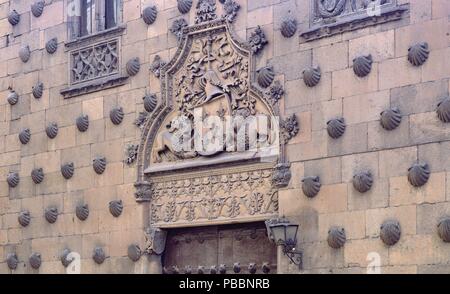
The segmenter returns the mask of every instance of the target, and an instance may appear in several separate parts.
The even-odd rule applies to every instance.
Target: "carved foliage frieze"
[[[275,214],[278,209],[278,194],[272,187],[272,169],[261,170],[219,175],[208,175],[184,179],[166,180],[149,185],[141,185],[139,197],[143,197],[145,193],[150,193],[151,211],[151,217],[152,223],[161,226],[176,223],[186,223],[213,220],[234,219],[238,217],[255,217]]]

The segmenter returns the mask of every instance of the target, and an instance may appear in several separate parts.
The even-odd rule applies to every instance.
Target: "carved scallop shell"
[[[257,71],[257,81],[260,87],[261,86],[263,88],[268,88],[272,83],[275,77],[275,73],[273,67],[271,66],[267,66],[262,68]]]
[[[45,5],[45,1],[41,0],[39,0],[35,2],[31,5],[31,10],[32,14],[36,17],[40,17],[42,15],[44,8]]]
[[[266,274],[270,273],[271,267],[270,269],[270,264],[268,262],[264,262],[262,266],[262,271],[265,275]]]
[[[36,168],[31,172],[31,176],[34,183],[37,184],[41,184],[44,179],[44,172],[42,168]]]
[[[142,252],[140,248],[137,244],[133,244],[129,246],[128,249],[127,253],[130,260],[134,261],[132,262],[137,262],[140,258],[142,254]]]
[[[416,163],[411,167],[409,168],[408,173],[408,181],[410,182],[412,186],[416,187],[420,187],[426,184],[428,181],[430,177],[430,170],[428,164],[422,164]]]
[[[197,270],[197,274],[204,274],[205,272],[205,267],[203,266],[198,266]]]
[[[74,163],[72,162],[68,162],[70,163],[66,163],[61,166],[61,173],[64,178],[68,180],[69,179],[73,177],[74,173]]]
[[[77,206],[76,209],[75,213],[78,219],[82,221],[85,221],[89,216],[89,208],[87,204],[81,204]]]
[[[19,213],[18,220],[19,224],[23,227],[27,227],[30,224],[31,220],[31,216],[29,211],[25,210]]]
[[[309,87],[313,87],[317,85],[320,81],[321,77],[321,72],[320,67],[316,66],[318,67],[310,67],[304,70],[303,73],[303,79],[305,84]]]
[[[73,260],[69,258],[69,254],[71,253],[71,250],[67,248],[65,248],[62,252],[60,258],[62,265],[67,268]]]
[[[156,6],[148,6],[143,10],[142,17],[144,21],[147,25],[150,25],[154,23],[157,17],[157,10]]]
[[[430,54],[428,43],[424,42],[413,45],[409,48],[408,53],[408,61],[414,66],[420,66],[424,64],[427,60],[429,56],[429,52]]]
[[[333,119],[327,122],[327,129],[328,133],[331,138],[336,139],[340,138],[345,132],[346,128],[346,126],[344,118],[336,118],[338,119]]]
[[[12,172],[8,174],[7,178],[7,182],[9,186],[9,187],[13,188],[17,187],[20,181],[20,178],[18,173],[16,172]]]
[[[77,118],[76,123],[77,127],[80,132],[86,132],[88,130],[89,126],[89,119],[88,115],[81,115],[81,116]]]
[[[319,192],[321,187],[320,178],[316,176],[317,177],[305,177],[302,181],[302,188],[304,195],[310,198],[313,198],[318,195]]]
[[[332,227],[328,232],[328,236],[327,241],[330,247],[334,249],[338,249],[344,246],[346,239],[345,229],[342,227]]]
[[[34,269],[39,269],[41,265],[41,255],[38,253],[33,253],[29,258],[29,262],[31,267]]]
[[[370,55],[364,56],[360,56],[354,59],[353,62],[353,68],[354,72],[357,76],[362,78],[363,77],[367,76],[371,71],[373,62],[372,55],[368,54]]]
[[[148,95],[147,95],[143,98],[144,102],[144,107],[146,111],[150,113],[154,111],[157,105],[157,98],[155,94],[150,94]]]
[[[448,243],[450,243],[450,217],[446,216],[448,217],[441,218],[439,222],[438,223],[437,228],[439,237],[445,242]]]
[[[372,175],[370,171],[364,171],[358,173],[354,175],[353,180],[353,185],[356,190],[361,193],[365,193],[369,191],[372,187],[373,183],[373,179]]]
[[[122,200],[114,200],[116,201],[111,201],[109,204],[109,208],[110,212],[113,216],[117,218],[118,217],[122,214],[123,208],[123,204]]]
[[[94,171],[98,174],[103,174],[106,168],[107,162],[105,157],[98,157],[93,160],[93,165]]]
[[[234,273],[240,273],[241,269],[241,266],[239,262],[233,264],[233,269]]]
[[[210,274],[217,274],[217,266],[214,265],[210,267]]]
[[[400,239],[401,237],[401,228],[400,223],[396,220],[387,220],[381,225],[380,230],[380,237],[381,239],[386,245],[391,246],[395,245]]]
[[[220,264],[219,267],[219,274],[226,274],[227,270],[227,266],[224,264]]]
[[[53,122],[47,126],[46,131],[47,136],[51,139],[53,139],[57,136],[58,132],[58,127],[57,123]]]
[[[41,98],[43,94],[44,86],[42,82],[38,82],[35,87],[34,85],[32,89],[33,96],[37,99]]]
[[[250,274],[255,274],[257,270],[257,267],[255,263],[250,263],[248,267],[248,270]]]
[[[8,15],[8,19],[9,23],[13,26],[17,25],[20,21],[20,14],[15,10],[11,10]]]
[[[192,0],[177,0],[178,4],[178,9],[181,14],[185,14],[189,12],[191,10],[193,2]]]
[[[448,97],[446,98],[438,104],[437,111],[438,118],[443,122],[446,123],[450,123],[450,97]]]
[[[58,46],[58,42],[56,37],[54,38],[53,38],[48,41],[47,42],[45,47],[47,52],[50,54],[54,54],[57,50]]]
[[[8,95],[7,100],[10,105],[14,105],[18,103],[19,97],[19,95],[14,91],[10,91],[10,93]]]
[[[58,217],[58,209],[55,207],[50,207],[45,210],[45,219],[46,219],[48,223],[52,224],[56,222]]]
[[[19,262],[17,255],[14,253],[9,253],[6,258],[6,262],[8,266],[8,268],[12,270],[16,270],[18,266]]]
[[[192,266],[188,265],[186,267],[185,265],[184,272],[186,274],[192,274]]]
[[[136,57],[129,60],[126,65],[126,68],[128,75],[133,76],[134,76],[139,72],[140,68],[140,61],[138,57]]]
[[[122,107],[115,107],[117,108],[113,108],[110,112],[110,117],[111,121],[114,125],[118,125],[122,123],[124,116],[124,112]]]
[[[95,262],[100,265],[101,264],[103,263],[106,258],[106,256],[104,250],[100,247],[96,247],[93,252],[93,256],[92,257]]]
[[[31,54],[30,47],[27,45],[23,45],[19,50],[19,57],[21,60],[21,61],[25,63],[29,61]]]
[[[401,113],[399,109],[394,107],[386,110],[381,113],[381,118],[380,122],[383,128],[386,130],[390,131],[395,129],[400,125],[402,118],[402,117]]]
[[[28,144],[31,138],[31,132],[29,128],[22,130],[19,134],[19,138],[20,142],[24,145]]]
[[[285,19],[281,24],[281,32],[284,38],[290,38],[295,35],[295,34],[297,30],[297,22],[296,20],[292,18],[287,18],[289,19]]]

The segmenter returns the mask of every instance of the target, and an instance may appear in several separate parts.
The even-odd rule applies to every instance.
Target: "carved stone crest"
[[[299,132],[296,116],[291,117],[280,123],[278,109],[273,104],[284,94],[281,85],[266,96],[256,84],[254,56],[267,42],[263,33],[255,33],[260,38],[249,43],[238,41],[230,29],[230,23],[225,18],[215,19],[215,1],[198,1],[197,12],[197,25],[183,27],[178,50],[171,61],[158,69],[161,82],[161,97],[158,102],[158,106],[153,112],[141,114],[136,122],[142,129],[142,139],[137,157],[138,177],[135,194],[137,202],[149,202],[149,221],[151,225],[162,229],[211,223],[222,224],[234,222],[240,219],[248,221],[261,221],[278,214],[278,189],[291,179],[289,168],[273,169],[279,163],[284,164],[284,144]]]
[[[146,243],[145,253],[150,255],[153,254],[160,255],[164,252],[165,248],[166,241],[167,235],[167,231],[162,230],[158,228],[150,227],[145,231],[145,235]]]

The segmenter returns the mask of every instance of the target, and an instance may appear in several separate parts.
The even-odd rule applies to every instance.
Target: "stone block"
[[[403,117],[400,125],[397,129],[390,131],[383,129],[379,121],[373,121],[368,123],[368,150],[372,151],[377,150],[384,149],[397,148],[405,146],[409,146],[410,142],[409,128],[410,128],[409,117]]]
[[[271,63],[274,67],[276,73],[284,73],[286,81],[298,80],[302,78],[302,70],[310,66],[311,66],[312,59],[312,55],[310,51],[301,51],[281,56],[277,56],[272,59]]]
[[[315,131],[327,129],[327,122],[332,119],[343,116],[343,106],[342,99],[337,99],[335,100],[325,101],[313,103],[311,107],[313,115],[312,118],[312,127],[313,131]]]
[[[74,163],[75,168],[78,168],[90,166],[92,164],[91,157],[91,150],[90,145],[80,145],[82,146],[78,146],[61,150],[60,152],[61,156],[61,164],[72,162]]]
[[[422,81],[432,81],[446,78],[450,77],[450,70],[447,65],[450,61],[450,48],[445,49],[437,50],[432,51],[428,60],[423,66],[422,77]]]
[[[89,124],[89,129],[85,132],[79,132],[77,128],[76,132],[76,145],[92,144],[93,143],[101,142],[105,140],[105,120],[98,120],[94,121],[90,121]]]
[[[75,146],[76,144],[76,132],[78,131],[75,126],[71,125],[73,126],[63,127],[59,127],[58,134],[54,139],[49,139],[48,142],[48,150],[57,150],[71,148]]]
[[[417,68],[409,63],[406,57],[397,58],[386,60],[380,63],[378,67],[379,73],[379,89],[381,90],[395,88],[409,85],[419,83],[421,80],[421,68]]]
[[[378,90],[378,63],[373,63],[371,74],[364,78],[360,78],[356,76],[352,68],[336,71],[332,73],[332,95],[333,99],[337,98],[346,97],[368,93],[373,92]],[[380,69],[380,79],[382,79],[381,72],[381,66]]]
[[[389,264],[389,254],[388,250],[379,239],[368,238],[370,239],[350,240],[346,243],[344,247],[345,265],[350,267],[360,267],[366,269],[366,273],[368,268],[368,267],[373,260],[371,255],[374,253],[379,254],[380,260],[380,265],[384,266]]]
[[[420,162],[424,162],[429,164],[430,170],[433,172],[437,172],[446,171],[450,169],[450,142],[443,142],[439,143],[434,143],[422,145],[418,146],[418,157]]]
[[[348,183],[348,206],[349,210],[365,210],[373,208],[380,208],[389,206],[389,184],[388,180],[380,178],[375,178],[371,190],[365,193],[360,193],[353,187],[353,183]]]
[[[365,215],[366,221],[365,220],[366,227],[365,231],[367,236],[372,238],[379,237],[380,227],[385,220],[390,219],[397,219],[400,223],[402,231],[402,237],[416,234],[416,205],[411,205],[409,206],[392,207],[384,208],[371,209],[365,211]]]
[[[367,35],[349,40],[349,45],[348,43],[349,51],[349,64],[352,65],[353,59],[360,56],[365,55],[371,54],[374,62],[378,62],[395,57],[395,35],[394,30],[387,30],[389,31],[380,32],[373,34]]]
[[[335,213],[323,214],[319,216],[319,235],[322,241],[327,239],[329,228],[335,226],[340,226],[345,228],[347,240],[361,239],[365,238],[366,234],[366,228],[365,211],[354,211],[352,212],[345,212]]]
[[[108,162],[105,172],[101,175],[94,175],[94,185],[100,187],[104,186],[117,185],[123,184],[123,162],[119,162],[113,163]]]
[[[322,185],[326,185],[340,183],[342,182],[342,166],[340,157],[334,157],[332,158],[328,158],[320,159],[312,161],[308,161],[304,163],[304,172],[305,176],[320,176],[320,181]]]
[[[347,124],[358,124],[364,122],[379,121],[381,112],[388,108],[390,103],[389,101],[390,95],[389,91],[382,91],[361,95],[349,97],[343,99],[343,116],[345,119]]]
[[[439,120],[437,116],[436,112],[425,112],[427,113],[416,114],[410,116],[410,133],[411,143],[416,144],[420,144],[439,141],[443,141],[448,139],[450,135],[450,125],[444,123]]]
[[[417,206],[417,234],[424,235],[433,235],[437,236],[437,227],[438,223],[441,218],[446,216],[450,216],[450,203],[446,202],[444,203],[439,203],[433,204],[425,203]]]
[[[344,263],[344,250],[337,250],[333,249],[328,246],[327,242],[318,242],[310,244],[303,246],[303,265],[305,269],[318,268],[339,268],[343,267]]]
[[[124,144],[122,140],[116,140],[112,141],[108,141],[94,144],[91,145],[91,158],[95,158],[96,156],[101,155],[106,157],[109,163],[114,162],[123,162],[124,158],[125,150]]]
[[[326,156],[327,152],[327,133],[324,129],[323,131],[312,132],[312,138],[310,142],[307,142],[298,144],[294,144],[288,145],[286,149],[287,151],[288,160],[291,162],[299,161],[316,159],[321,158]]]
[[[315,48],[313,50],[313,64],[319,64],[321,68],[322,72],[331,72],[344,69],[351,65],[346,57],[348,56],[349,48],[349,42],[340,42],[342,43],[331,44],[326,46]]]
[[[417,161],[417,146],[408,147],[396,149],[384,150],[379,152],[379,176],[382,178],[386,178],[398,176],[406,176],[410,167]]]
[[[309,105],[313,103],[323,101],[327,101],[331,99],[331,73],[323,73],[321,79],[320,83],[315,87],[307,87],[302,79],[297,79],[290,81],[286,81],[285,98],[285,108],[291,108]],[[300,70],[301,73],[304,70]]]

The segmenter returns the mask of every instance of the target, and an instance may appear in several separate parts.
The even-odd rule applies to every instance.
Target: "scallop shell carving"
[[[383,242],[384,243],[388,246],[392,246],[394,245],[400,240],[401,236],[401,228],[400,223],[396,220],[387,220],[381,225],[380,230],[380,237]]]
[[[437,228],[439,237],[445,242],[448,243],[450,243],[450,217],[443,217],[439,222]]]
[[[310,198],[313,198],[319,194],[321,186],[320,179],[320,178],[316,176],[317,177],[307,177],[302,180],[302,188],[304,195]]]
[[[424,42],[413,45],[409,48],[408,53],[408,61],[414,66],[420,66],[424,64],[427,60],[429,56],[429,52],[430,54],[428,43]]]
[[[32,14],[36,17],[40,17],[42,14],[44,9],[45,3],[43,0],[39,0],[35,2],[31,5],[31,10]]]
[[[31,172],[31,176],[34,183],[37,184],[41,184],[44,179],[44,172],[42,168],[36,168]]]
[[[150,113],[154,111],[157,105],[157,98],[155,94],[150,94],[148,95],[147,95],[143,98],[144,102],[144,107],[146,111]]]
[[[80,132],[86,132],[88,130],[89,126],[89,119],[88,115],[81,115],[81,116],[77,118],[76,123],[77,127]]]
[[[129,258],[134,262],[137,262],[140,258],[142,254],[142,252],[140,248],[137,244],[133,244],[129,246],[128,249],[127,253]]]
[[[57,51],[58,45],[57,38],[53,38],[48,41],[47,42],[45,48],[46,46],[46,50],[49,54],[53,54]]]
[[[250,274],[255,274],[257,270],[257,267],[255,263],[250,263],[248,267],[248,270]]]
[[[55,207],[50,207],[52,208],[47,208],[45,212],[45,219],[46,219],[48,223],[52,224],[56,222],[58,217],[58,209]]]
[[[14,105],[18,103],[19,97],[19,95],[14,91],[10,91],[10,93],[8,95],[7,100],[10,105]]]
[[[30,224],[31,220],[31,216],[29,211],[21,211],[18,217],[18,221],[19,223],[22,227],[26,227]]]
[[[57,123],[53,122],[47,126],[46,131],[47,136],[51,139],[53,139],[57,136],[58,132],[58,127]]]
[[[185,14],[189,12],[192,7],[193,1],[191,0],[178,0],[178,9],[181,14]]]
[[[87,204],[83,204],[82,206],[81,204],[76,207],[76,212],[75,210],[76,215],[79,220],[84,221],[89,217],[89,208]]]
[[[6,261],[9,269],[14,270],[16,270],[18,266],[19,262],[17,255],[14,253],[9,253],[7,256]]]
[[[411,167],[409,168],[408,173],[408,181],[410,182],[412,186],[416,187],[420,187],[426,184],[428,181],[430,177],[430,170],[428,164],[422,164],[416,163]]]
[[[67,248],[62,251],[60,258],[62,265],[67,268],[73,260],[69,258],[69,254],[71,253],[71,250]]]
[[[260,87],[261,86],[263,88],[268,88],[272,83],[275,77],[275,73],[273,67],[271,66],[267,66],[262,68],[257,71],[257,81]]]
[[[154,23],[157,17],[157,10],[156,6],[148,6],[143,10],[142,17],[144,21],[147,25],[150,25]]]
[[[270,264],[268,262],[264,262],[262,266],[262,271],[265,275],[266,274],[270,273],[271,267],[270,269]]]
[[[354,175],[353,180],[353,185],[356,190],[361,193],[365,193],[369,191],[372,187],[373,183],[373,179],[372,175],[370,171],[364,171],[358,173]]]
[[[401,111],[397,108],[393,108],[385,110],[381,114],[381,120],[380,120],[382,127],[386,130],[390,131],[395,129],[400,125],[402,118]]]
[[[72,162],[68,162],[70,163],[66,163],[61,166],[61,173],[64,178],[68,180],[69,179],[73,177],[74,173],[74,163]]]
[[[9,187],[13,188],[17,187],[20,181],[20,178],[18,173],[16,172],[12,172],[8,174],[7,178],[7,182],[9,186]]]
[[[370,54],[366,56],[360,56],[354,59],[353,62],[353,68],[354,72],[357,76],[362,78],[366,76],[371,72],[373,60],[371,55]]]
[[[234,273],[240,273],[241,269],[241,267],[240,263],[236,262],[238,263],[234,263],[233,265],[233,269]]]
[[[188,265],[186,267],[185,265],[184,272],[186,274],[192,274],[192,266]]]
[[[31,133],[30,129],[23,129],[19,134],[19,138],[20,142],[24,145],[28,144],[31,138]]]
[[[320,67],[309,67],[303,71],[303,79],[305,84],[309,87],[313,87],[317,85],[320,81],[321,77],[321,72]]]
[[[294,36],[297,30],[297,22],[296,20],[292,18],[287,18],[289,19],[284,20],[281,25],[281,32],[284,38],[290,38]]]
[[[103,174],[104,170],[105,171],[107,163],[105,157],[98,157],[93,160],[93,165],[94,171],[98,174]]]
[[[103,263],[106,258],[106,256],[104,250],[100,247],[96,247],[94,250],[93,255],[92,257],[95,262],[100,265],[101,264]]]
[[[138,57],[136,57],[131,59],[127,62],[126,67],[127,72],[130,76],[134,76],[139,72],[140,68],[140,61]]]
[[[450,98],[448,97],[446,98],[438,104],[437,111],[438,118],[443,122],[446,123],[450,123]]]
[[[15,10],[11,10],[8,15],[8,19],[9,23],[13,26],[17,25],[20,21],[20,14]]]
[[[38,253],[34,253],[30,256],[29,260],[30,266],[34,269],[39,269],[41,265],[41,255]]]
[[[122,123],[124,116],[123,108],[122,107],[118,107],[113,109],[110,111],[110,117],[111,121],[114,125],[118,125]]]
[[[327,122],[327,129],[328,133],[331,138],[336,139],[340,138],[345,132],[346,128],[346,126],[344,118],[336,118],[338,119],[334,119]]]
[[[109,204],[109,208],[110,212],[113,216],[117,218],[118,217],[122,214],[123,208],[123,204],[122,200],[114,200],[116,201],[111,201]]]
[[[29,61],[31,54],[30,47],[27,45],[23,45],[19,50],[19,57],[21,60],[21,61],[25,63]]]
[[[342,227],[332,227],[328,232],[328,236],[327,241],[330,247],[334,249],[338,249],[344,246],[346,239],[345,229]]]
[[[37,99],[41,98],[43,94],[44,86],[42,82],[40,82],[35,86],[34,86],[32,90],[33,96]]]
[[[219,267],[219,274],[226,274],[227,270],[227,268],[225,264],[220,264]]]

